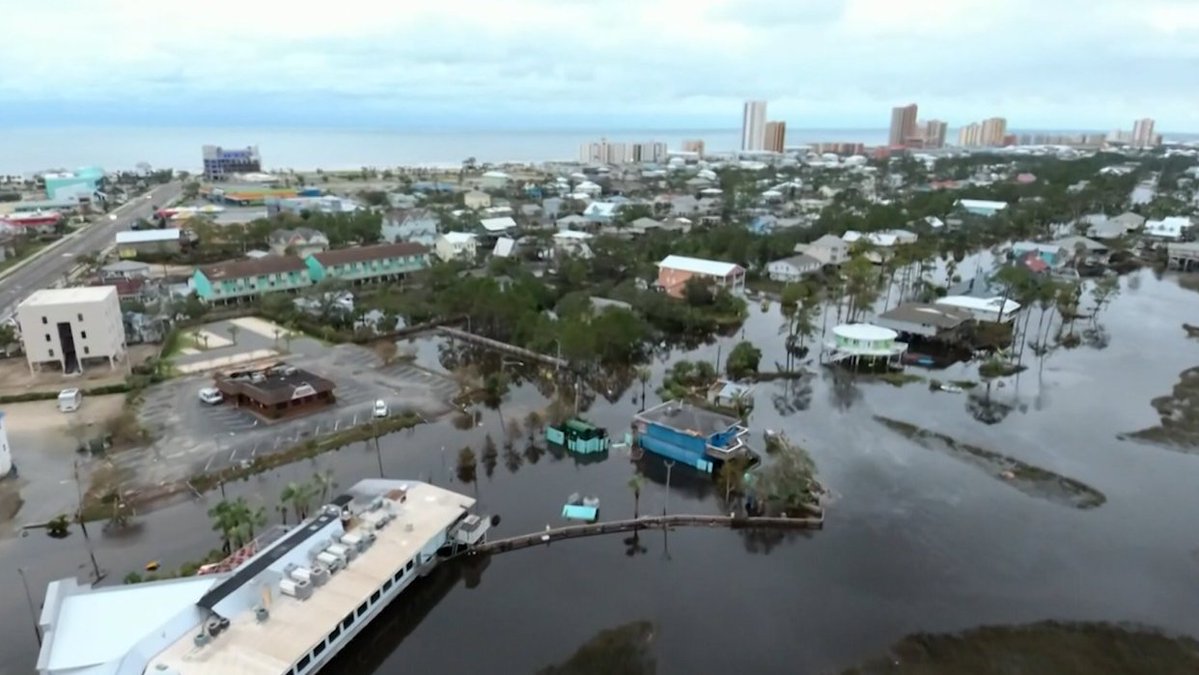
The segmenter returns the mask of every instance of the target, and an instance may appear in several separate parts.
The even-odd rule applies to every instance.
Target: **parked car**
[[[201,402],[210,405],[217,405],[222,403],[224,399],[221,391],[212,387],[207,387],[199,390],[198,396]]]
[[[74,412],[80,408],[82,400],[82,393],[78,388],[63,389],[58,393],[57,401],[58,409],[62,412]]]
[[[373,418],[386,418],[389,414],[389,408],[386,401],[382,399],[377,399],[374,404],[373,413]]]

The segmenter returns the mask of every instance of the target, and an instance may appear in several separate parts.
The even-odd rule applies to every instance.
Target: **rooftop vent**
[[[266,622],[269,618],[270,614],[268,609],[260,606],[255,608],[255,615],[257,622],[262,623]]]

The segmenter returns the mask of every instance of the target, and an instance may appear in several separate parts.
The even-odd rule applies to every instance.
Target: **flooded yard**
[[[1199,543],[1191,515],[1199,508],[1195,456],[1119,435],[1163,423],[1152,402],[1178,384],[1181,373],[1199,365],[1199,345],[1177,327],[1197,303],[1194,293],[1144,270],[1098,318],[1109,338],[1103,349],[1085,346],[1024,357],[1028,370],[958,394],[933,391],[922,381],[899,386],[808,363],[805,377],[759,383],[750,420],[755,442],[766,428],[782,431],[813,455],[821,482],[831,493],[823,532],[757,535],[727,530],[642,531],[635,536],[596,537],[496,556],[482,570],[441,570],[396,604],[329,673],[575,672],[595,657],[594,646],[624,641],[628,657],[661,673],[734,672],[775,673],[839,672],[891,652],[919,659],[913,649],[940,650],[941,642],[899,642],[913,633],[954,634],[980,626],[1028,624],[1047,620],[1129,622],[1159,627],[1169,633],[1199,634],[1193,592]],[[495,538],[560,525],[559,512],[571,492],[598,496],[603,520],[632,516],[635,501],[628,483],[637,467],[621,447],[594,461],[529,448],[524,432],[510,439],[506,424],[546,405],[546,386],[515,379],[505,396],[464,419],[449,418],[384,437],[379,446],[361,443],[227,486],[225,492],[274,509],[284,485],[328,470],[340,486],[371,476],[421,478],[478,496],[481,510],[502,515]],[[40,532],[0,541],[0,610],[12,629],[0,636],[1,673],[29,672],[37,652],[18,568],[23,569],[37,602],[48,580],[85,572],[90,565],[83,539],[75,529],[65,540],[52,540]],[[220,497],[212,494],[138,518],[139,528],[124,535],[92,535],[97,558],[113,583],[153,559],[172,570],[219,544],[205,511]],[[722,495],[710,476],[665,467],[650,455],[639,464],[646,478],[638,503],[641,513],[719,513]],[[693,349],[661,349],[652,363],[646,404],[658,403],[655,390],[672,361],[724,358],[743,335],[763,350],[762,369],[786,363],[781,314],[776,307],[752,311],[743,331]],[[582,398],[586,417],[620,439],[642,403],[636,378],[613,378],[613,390]],[[482,456],[489,435],[498,448],[495,462],[480,464],[477,483],[463,485],[453,476],[457,452],[466,445]],[[936,371],[907,370],[943,381],[980,381],[976,362]],[[439,367],[444,345],[417,340],[411,347],[422,367]],[[1052,633],[1040,639],[1089,653],[1098,643]],[[880,417],[935,432],[935,436],[895,432]],[[1165,673],[1187,653],[1161,649]],[[930,439],[948,448],[948,438],[958,450],[929,451]],[[1024,644],[1014,639],[994,659]]]

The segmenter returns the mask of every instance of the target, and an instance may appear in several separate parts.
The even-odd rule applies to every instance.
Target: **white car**
[[[386,418],[389,414],[389,408],[386,401],[382,399],[377,399],[374,404],[373,411],[373,418]]]
[[[198,395],[201,402],[211,405],[217,405],[223,402],[224,399],[221,391],[215,388],[208,387],[200,389]]]

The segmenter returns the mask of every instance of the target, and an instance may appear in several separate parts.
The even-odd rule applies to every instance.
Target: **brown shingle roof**
[[[263,258],[231,261],[200,267],[199,270],[211,281],[227,279],[254,277],[262,275],[305,270],[306,266],[303,260],[294,256],[269,256]]]
[[[323,265],[336,265],[354,262],[359,262],[428,254],[428,248],[422,245],[410,242],[398,242],[400,243],[338,249],[316,253],[311,256]]]

